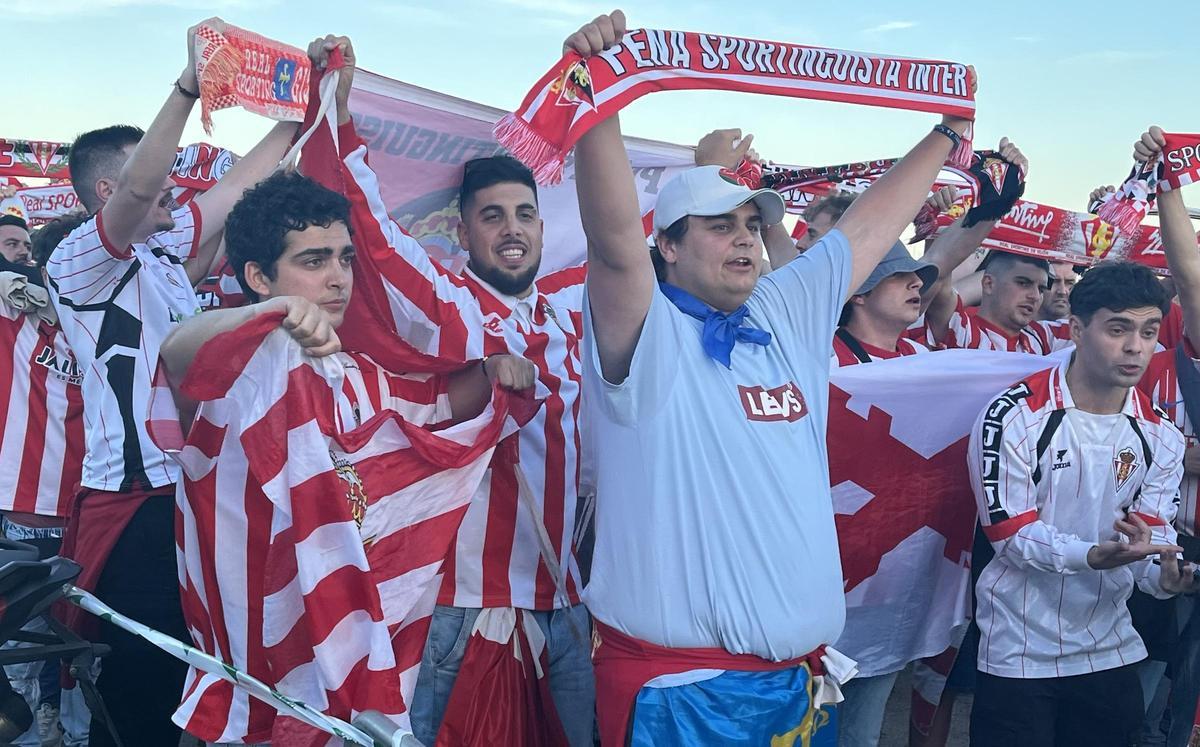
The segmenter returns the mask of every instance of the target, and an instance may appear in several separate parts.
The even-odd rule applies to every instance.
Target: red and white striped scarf
[[[208,25],[202,25],[195,34],[196,76],[200,86],[201,120],[206,133],[212,134],[212,112],[238,105],[263,116],[282,121],[301,121],[304,117],[308,99],[311,63],[304,51],[228,24],[220,31]]]
[[[560,182],[565,155],[589,128],[648,93],[665,90],[714,89],[843,102],[945,114],[974,119],[975,107],[968,67],[961,63],[893,57],[711,34],[645,29],[629,30],[617,45],[587,60],[570,51],[538,81],[515,112],[502,118],[495,128],[496,139],[531,169],[539,183],[552,184]],[[969,138],[964,138],[949,160],[965,167],[971,151]]]
[[[1020,199],[981,243],[984,248],[1079,265],[1089,265],[1108,259],[1123,259],[1146,265],[1160,275],[1169,275],[1158,227],[1143,224],[1133,232],[1121,232],[1095,215],[1077,212]],[[964,197],[948,211],[936,217],[936,223],[925,223],[917,236],[921,239],[934,237],[970,209],[970,197]]]
[[[1098,216],[1122,232],[1136,232],[1148,213],[1159,191],[1170,191],[1193,183],[1200,179],[1200,134],[1180,134],[1164,133],[1166,144],[1161,155],[1154,160],[1144,163],[1136,162],[1129,176],[1117,191],[1108,195],[1094,210]]]

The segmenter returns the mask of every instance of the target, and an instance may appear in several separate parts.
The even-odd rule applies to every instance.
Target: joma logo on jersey
[[[1073,465],[1066,457],[1068,450],[1066,449],[1056,450],[1055,458],[1052,467],[1052,471],[1069,468]]]
[[[1007,391],[991,404],[985,414],[982,426],[981,441],[982,480],[984,494],[988,504],[989,517],[993,524],[1008,518],[1001,506],[1001,498],[999,490],[1000,458],[1004,418],[1010,410],[1017,406],[1018,401],[1029,396],[1032,392],[1024,381]]]
[[[44,366],[54,372],[61,378],[65,379],[72,384],[79,385],[82,379],[81,370],[72,356],[59,357],[52,346],[46,345],[42,349],[34,361],[38,364]]]
[[[785,385],[768,390],[761,386],[749,387],[738,385],[740,400],[748,420],[761,422],[774,421],[794,422],[804,417],[808,412],[805,400],[799,388],[794,383],[790,382]]]

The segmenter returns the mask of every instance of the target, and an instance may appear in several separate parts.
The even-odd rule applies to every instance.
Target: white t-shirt
[[[53,252],[46,266],[50,292],[64,335],[82,370],[86,448],[81,481],[84,487],[107,491],[126,491],[139,484],[158,488],[178,481],[179,466],[151,441],[146,426],[152,383],[162,342],[178,323],[200,312],[199,304],[183,263],[192,256],[201,231],[201,214],[194,202],[173,212],[174,228],[151,235],[142,243],[116,247],[104,234],[102,213],[87,221],[64,239]]]
[[[601,375],[589,305],[585,303],[584,408],[596,462],[596,541],[590,583],[583,596],[594,617],[630,636],[662,646],[718,648],[778,660],[798,657],[839,638],[845,615],[841,570],[833,517],[825,439],[828,410],[829,350],[851,274],[851,256],[846,238],[836,229],[809,251],[759,281],[747,303],[750,311],[744,323],[772,333],[769,346],[740,342],[733,349],[730,370],[706,355],[701,344],[701,322],[680,312],[661,292],[655,292],[626,380],[614,386]]]

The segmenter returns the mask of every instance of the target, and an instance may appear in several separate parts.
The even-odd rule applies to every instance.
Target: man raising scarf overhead
[[[844,102],[929,112],[973,120],[975,107],[968,66],[958,63],[884,56],[711,34],[644,29],[633,29],[614,40],[614,44],[589,60],[570,50],[529,92],[519,108],[496,125],[496,139],[531,168],[541,184],[560,182],[565,154],[589,129],[647,93],[664,90],[715,89]],[[951,165],[970,165],[970,126],[955,141],[950,157]]]
[[[760,280],[761,228],[783,218],[784,202],[775,192],[751,189],[718,166],[692,168],[662,188],[655,210],[655,239],[671,290],[659,289],[646,244],[631,171],[615,114],[593,125],[579,140],[574,158],[580,207],[589,247],[583,359],[586,410],[597,460],[597,537],[591,582],[584,593],[600,637],[596,652],[597,708],[603,745],[708,744],[833,743],[830,712],[820,706],[837,701],[854,664],[828,647],[843,629],[845,605],[830,493],[825,441],[831,344],[839,313],[851,290],[861,285],[921,206],[942,164],[971,124],[966,118],[950,115],[861,196],[817,246]],[[624,36],[626,19],[620,11],[596,19],[566,40],[565,52],[592,59]]]

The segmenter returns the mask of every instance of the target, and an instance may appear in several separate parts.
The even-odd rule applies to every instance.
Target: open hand
[[[1128,541],[1112,540],[1104,541],[1091,548],[1087,555],[1087,562],[1093,569],[1104,570],[1115,568],[1142,560],[1151,555],[1167,553],[1182,553],[1182,548],[1175,545],[1160,545],[1152,543],[1152,529],[1139,517],[1131,512],[1128,516],[1128,521],[1119,519],[1114,524],[1114,528],[1128,539]]]
[[[743,137],[741,129],[737,128],[715,130],[705,135],[697,144],[694,157],[696,166],[717,165],[734,170],[744,159],[755,156],[749,160],[758,160],[751,147],[754,137],[751,133]]]

